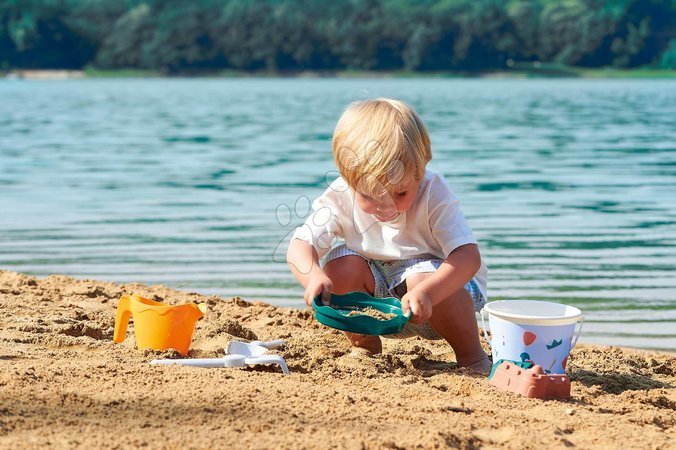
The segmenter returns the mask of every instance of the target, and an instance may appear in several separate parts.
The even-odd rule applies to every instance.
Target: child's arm
[[[321,294],[323,303],[328,305],[330,300],[330,295],[333,288],[333,284],[331,280],[322,269],[319,264],[319,258],[317,253],[313,246],[300,239],[292,239],[287,252],[287,262],[293,274],[305,289],[305,293],[304,298],[307,305],[311,306],[313,300],[316,296]]]
[[[402,309],[405,314],[410,310],[413,315],[411,321],[415,323],[423,323],[428,320],[432,313],[432,307],[439,303],[464,287],[481,267],[481,258],[477,244],[465,244],[452,251],[436,272],[410,290],[402,299]]]

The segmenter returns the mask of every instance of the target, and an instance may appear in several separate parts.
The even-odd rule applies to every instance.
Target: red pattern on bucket
[[[523,341],[526,346],[528,346],[532,344],[536,339],[536,335],[534,333],[526,331],[523,335]]]

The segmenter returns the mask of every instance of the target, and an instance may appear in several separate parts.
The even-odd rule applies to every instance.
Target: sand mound
[[[580,345],[571,355],[568,368],[573,384],[573,399],[567,402],[530,400],[497,390],[482,379],[457,368],[452,350],[447,344],[417,339],[384,341],[384,354],[372,358],[352,351],[341,333],[318,324],[309,310],[280,308],[261,303],[181,292],[160,286],[122,285],[57,276],[40,279],[0,270],[0,445],[8,448],[45,446],[118,447],[138,446],[167,447],[304,448],[520,448],[673,448],[676,415],[676,359],[670,355]],[[190,357],[220,357],[229,340],[285,339],[287,345],[276,351],[285,357],[292,375],[284,377],[274,365],[240,369],[209,369],[149,366],[151,358],[176,356],[176,352],[137,351],[131,323],[124,344],[111,343],[117,298],[133,293],[171,304],[206,302],[210,310],[198,324]]]

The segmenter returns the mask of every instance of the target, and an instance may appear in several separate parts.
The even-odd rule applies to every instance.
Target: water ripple
[[[303,219],[295,216],[294,204],[301,196],[317,197],[335,175],[329,141],[336,120],[349,101],[376,96],[400,97],[417,107],[430,132],[434,155],[431,167],[445,174],[457,192],[489,266],[491,299],[540,299],[566,302],[581,307],[587,316],[582,341],[674,350],[676,346],[676,183],[676,83],[668,80],[422,80],[169,79],[165,80],[80,80],[64,82],[0,81],[0,267],[40,275],[59,273],[121,282],[138,281],[227,296],[239,295],[285,305],[302,306],[302,290],[289,274],[283,256],[292,227]],[[277,216],[283,203],[294,217]]]

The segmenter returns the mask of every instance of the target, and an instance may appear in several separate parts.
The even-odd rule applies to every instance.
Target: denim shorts
[[[344,256],[354,255],[362,257],[368,264],[374,278],[375,283],[374,296],[378,298],[393,297],[401,300],[404,291],[398,287],[405,281],[407,277],[414,274],[435,272],[444,261],[440,259],[412,259],[388,261],[373,260],[352,250],[341,244],[332,249],[323,259],[323,266],[331,261]],[[432,327],[428,322],[421,324],[415,324],[407,322],[403,330],[399,333],[384,336],[382,337],[399,339],[417,336],[430,340],[438,340],[442,338]],[[486,302],[475,280],[471,279],[463,288],[471,295],[476,312],[480,311]]]

